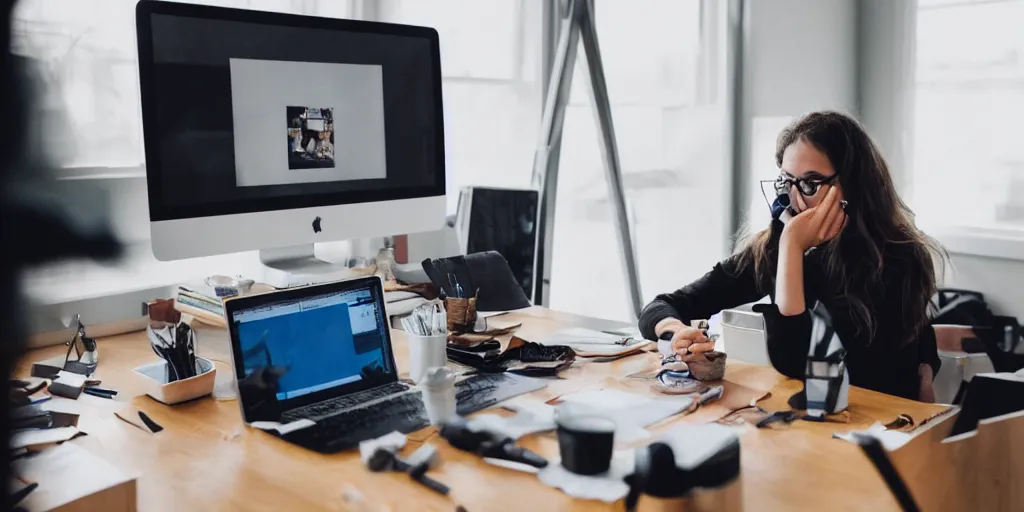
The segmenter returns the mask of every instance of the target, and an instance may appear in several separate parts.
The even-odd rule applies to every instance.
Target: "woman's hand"
[[[841,192],[835,187],[830,186],[826,196],[821,203],[814,207],[806,209],[788,221],[785,225],[782,235],[782,241],[792,244],[802,252],[831,240],[838,235],[846,221],[846,216],[841,203]]]
[[[671,346],[674,353],[685,361],[699,357],[702,353],[714,350],[714,342],[707,337],[704,331],[686,325],[677,318],[666,318],[657,323],[654,330],[659,339],[666,332],[672,333]]]

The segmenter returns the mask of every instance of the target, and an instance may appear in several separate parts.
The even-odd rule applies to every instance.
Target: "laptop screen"
[[[397,379],[391,352],[379,280],[370,278],[347,283],[335,283],[228,301],[236,307],[228,307],[235,354],[236,372],[240,381],[240,393],[252,392],[255,384],[269,384],[269,389],[262,389],[265,398],[280,403],[330,390],[343,391],[365,389]],[[287,405],[295,406],[308,400],[298,400]]]

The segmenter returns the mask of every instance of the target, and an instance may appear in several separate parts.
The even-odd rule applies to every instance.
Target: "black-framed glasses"
[[[771,182],[777,195],[787,194],[791,186],[795,185],[802,195],[809,197],[815,195],[821,186],[831,184],[839,176],[835,174],[826,178],[789,178],[781,175],[773,181],[767,180],[762,181],[762,184]]]

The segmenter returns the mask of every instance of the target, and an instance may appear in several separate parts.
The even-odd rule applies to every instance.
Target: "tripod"
[[[596,31],[592,0],[557,0],[558,28],[559,37],[547,86],[538,147],[535,156],[533,172],[534,185],[540,185],[541,197],[538,215],[538,245],[534,297],[539,304],[547,304],[550,296],[550,276],[555,206],[559,165],[559,151],[578,47],[581,37],[589,70],[592,105],[600,133],[603,162],[617,226],[616,234],[621,251],[622,264],[628,286],[631,311],[636,318],[643,307],[630,225],[625,204],[620,163],[612,121],[611,110]]]

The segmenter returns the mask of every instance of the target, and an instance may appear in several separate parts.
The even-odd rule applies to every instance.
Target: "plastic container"
[[[196,356],[196,364],[199,374],[193,377],[171,382],[167,382],[167,373],[166,362],[162,360],[157,362],[141,366],[132,370],[145,379],[147,395],[158,401],[168,405],[177,404],[212,394],[214,388],[216,373],[216,368],[213,362],[208,359]]]

